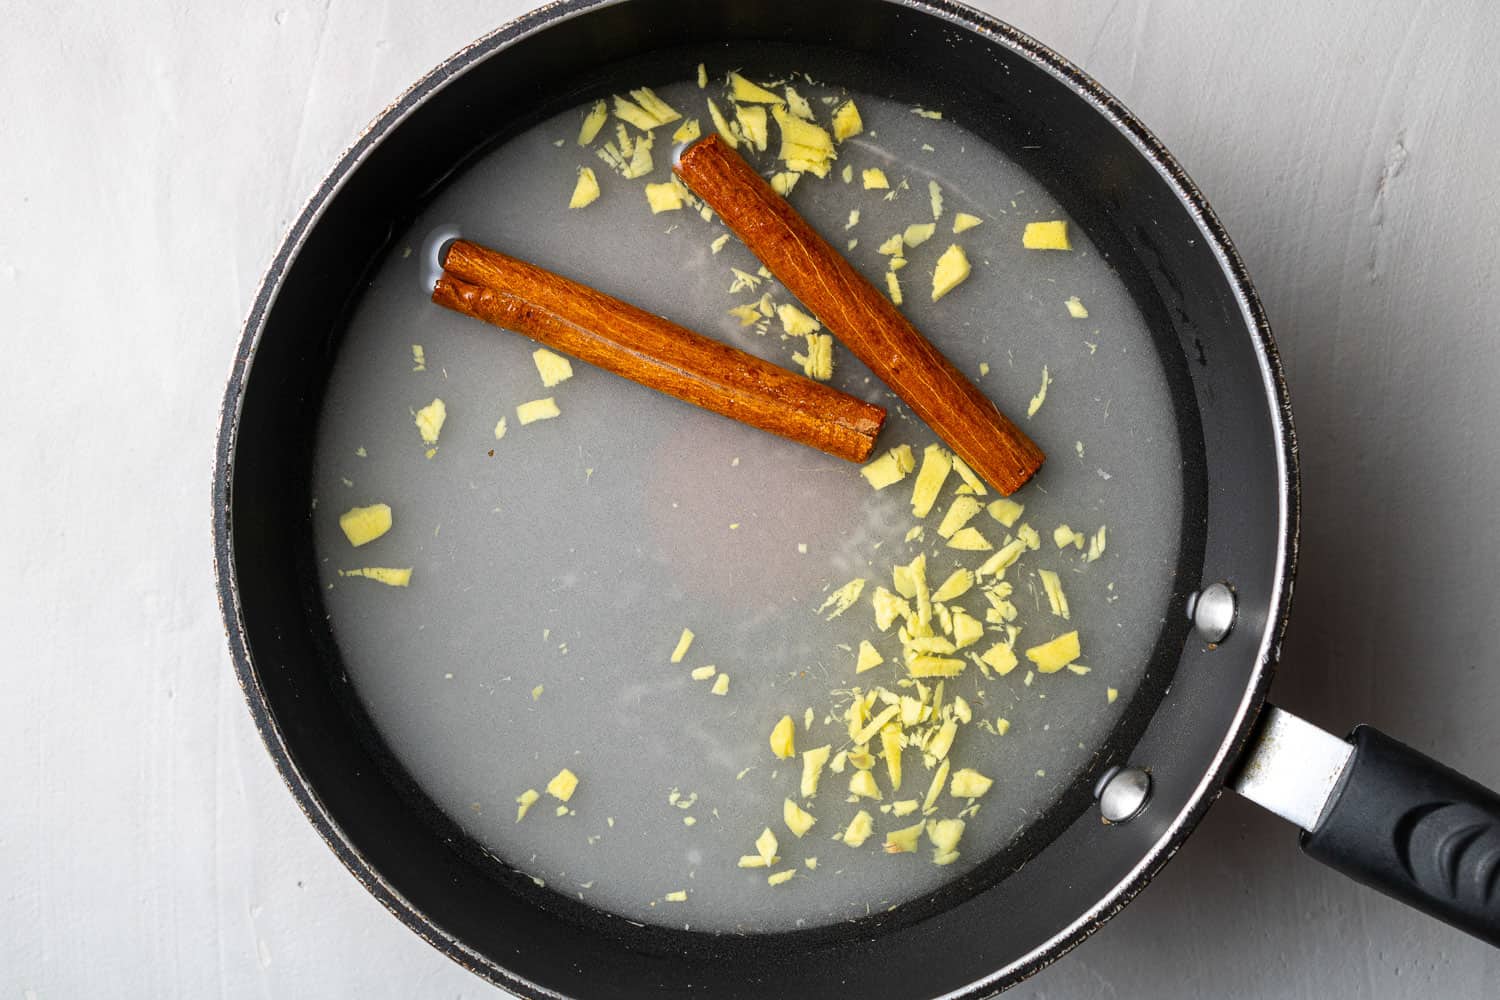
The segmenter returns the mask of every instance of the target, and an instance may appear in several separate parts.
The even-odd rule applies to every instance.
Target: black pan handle
[[[1500,946],[1500,795],[1369,726],[1358,726],[1348,738],[1354,750],[1315,828],[1302,832],[1301,847],[1310,856],[1352,878],[1472,934],[1493,945]]]

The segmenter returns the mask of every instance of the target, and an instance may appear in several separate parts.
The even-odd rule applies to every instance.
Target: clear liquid
[[[1004,737],[964,726],[952,756],[996,780],[947,868],[932,865],[929,844],[913,855],[884,855],[883,833],[910,823],[843,800],[848,777],[825,773],[813,830],[799,841],[781,825],[782,799],[796,795],[799,762],[773,759],[766,736],[783,713],[798,719],[797,748],[848,744],[843,722],[826,720],[833,689],[896,683],[895,642],[877,642],[889,663],[856,679],[850,647],[875,636],[867,601],[830,623],[814,614],[827,591],[858,575],[890,587],[889,567],[926,550],[934,585],[974,556],[945,549],[934,530],[955,484],[951,480],[920,542],[908,543],[910,480],[875,494],[851,465],[717,417],[575,362],[575,377],[549,391],[539,384],[528,340],[431,306],[423,288],[423,237],[453,222],[470,238],[553,269],[788,367],[803,343],[741,327],[725,310],[770,290],[778,303],[792,300],[775,282],[730,296],[731,266],[754,272],[759,264],[733,237],[718,255],[709,246],[726,229],[687,210],[651,216],[639,181],[623,180],[575,142],[581,110],[559,115],[477,160],[433,201],[375,276],[349,324],[318,430],[315,527],[329,614],[353,686],[392,751],[439,805],[485,849],[557,890],[632,919],[709,930],[781,930],[846,920],[922,896],[999,850],[1076,780],[1139,683],[1166,609],[1179,547],[1181,458],[1165,380],[1143,320],[1119,280],[1075,226],[1071,254],[1022,251],[1024,222],[1064,216],[1047,194],[1007,158],[955,123],[918,117],[906,106],[857,94],[867,132],[845,143],[829,179],[803,178],[790,199],[836,246],[857,237],[850,259],[882,288],[886,260],[875,248],[910,223],[932,221],[927,181],[939,181],[946,205],[936,233],[900,272],[910,318],[1050,453],[1042,472],[1016,496],[1045,543],[1013,570],[1024,647],[1076,626],[1091,674],[990,678],[971,668],[947,689],[968,699],[978,718],[1011,722]],[[931,431],[838,345],[833,385],[891,410],[878,449],[933,442]],[[768,825],[800,876],[777,888],[735,862]],[[354,551],[336,526],[343,509],[383,500],[395,509],[392,532]],[[975,272],[939,304],[928,301],[932,264],[951,242],[965,246]],[[582,779],[566,817],[546,795],[519,824],[514,799],[566,767]],[[1088,532],[1108,524],[1108,550],[1092,565],[1054,547],[1049,533],[1061,521]],[[439,396],[448,407],[437,455],[426,459],[411,413]],[[369,565],[414,567],[409,590],[338,576],[337,570]],[[690,82],[655,88],[662,98],[709,129],[702,90]],[[1060,570],[1073,621],[1052,618],[1033,571]],[[578,165],[595,168],[604,196],[581,212],[566,209]],[[859,850],[829,839],[862,807],[876,815],[876,834]],[[877,165],[905,188],[892,201],[860,187],[859,170]],[[562,417],[518,427],[515,406],[552,395]],[[687,670],[710,663],[732,675],[729,695],[715,698]],[[931,776],[910,750],[900,797],[921,797]],[[672,125],[658,130],[653,182],[668,178]],[[826,125],[831,88],[800,85]],[[667,662],[684,626],[698,634],[684,663]],[[1044,406],[1024,418],[1046,365],[1053,379]],[[960,237],[950,233],[957,211],[986,220]],[[1063,301],[1078,295],[1090,318],[1071,319]],[[983,514],[974,523],[996,542],[1005,532]],[[411,344],[423,344],[427,370],[413,372]],[[979,591],[958,602],[983,617]],[[800,722],[809,705],[818,716],[810,733]],[[962,805],[944,795],[943,817]],[[668,799],[696,795],[686,810]]]

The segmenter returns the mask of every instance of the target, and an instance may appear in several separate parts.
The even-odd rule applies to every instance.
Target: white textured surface
[[[430,65],[527,6],[526,2],[435,0],[425,4],[25,4],[0,2],[0,328],[6,360],[0,397],[0,732],[0,997],[498,996],[405,930],[346,874],[295,809],[255,736],[228,664],[211,588],[207,489],[216,409],[240,321],[281,234],[327,167],[366,122]],[[1485,1],[1367,5],[1356,0],[1078,4],[1020,0],[984,5],[1083,65],[1155,128],[1209,195],[1248,261],[1282,345],[1302,440],[1305,511],[1302,572],[1276,700],[1336,730],[1368,720],[1489,783],[1500,785],[1500,674],[1490,638],[1500,607],[1494,498],[1500,494],[1496,241],[1500,234],[1499,10]],[[1152,888],[1091,941],[1012,995],[1038,997],[1493,997],[1500,954],[1340,879],[1298,855],[1292,830],[1240,801],[1225,799]]]

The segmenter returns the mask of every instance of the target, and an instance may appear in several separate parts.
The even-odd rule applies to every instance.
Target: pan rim
[[[1086,939],[1137,895],[1183,844],[1213,802],[1246,744],[1268,691],[1289,613],[1297,558],[1300,505],[1298,458],[1288,390],[1268,321],[1241,257],[1202,193],[1159,139],[1103,86],[1043,43],[990,15],[951,0],[875,0],[937,18],[1005,48],[1042,69],[1091,106],[1149,162],[1189,214],[1212,251],[1250,335],[1271,420],[1278,481],[1278,542],[1266,619],[1245,691],[1208,767],[1181,810],[1135,866],[1102,897],[1044,943],[949,996],[979,996],[1008,987],[1040,971]],[[292,264],[334,197],[377,145],[438,90],[496,52],[563,21],[630,0],[555,0],[502,26],[458,50],[417,81],[375,117],[350,144],[298,214],[271,260],[243,325],[221,405],[211,496],[216,592],[236,675],[258,732],[282,778],[309,822],[354,877],[406,926],[466,969],[500,986],[530,996],[558,995],[488,958],[433,921],[375,868],[348,837],[292,757],[253,664],[239,594],[232,538],[231,487],[245,385],[273,303]]]

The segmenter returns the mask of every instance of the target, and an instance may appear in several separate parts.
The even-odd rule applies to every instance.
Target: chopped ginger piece
[[[797,870],[793,868],[774,873],[768,876],[767,881],[769,885],[774,886],[780,885],[790,880],[797,874]]]
[[[777,858],[776,853],[778,842],[776,836],[767,826],[755,841],[755,847],[759,857],[767,867],[775,863]]]
[[[873,832],[873,818],[867,810],[860,809],[851,820],[842,835],[842,840],[845,845],[856,848],[862,846]]]
[[[780,320],[785,331],[790,336],[806,336],[820,330],[821,326],[818,320],[791,304],[783,304],[776,307],[776,315]]]
[[[902,242],[909,247],[916,247],[927,241],[934,234],[936,227],[934,223],[925,223],[923,224],[914,224],[907,226],[902,235]]]
[[[802,752],[803,765],[800,783],[800,793],[803,798],[811,798],[816,795],[822,771],[830,756],[831,746],[825,745]]]
[[[550,388],[572,377],[573,373],[570,361],[564,357],[544,348],[539,348],[532,353],[534,363],[544,387]]]
[[[850,779],[849,790],[852,796],[880,800],[882,795],[872,773],[868,770],[856,770]]]
[[[537,421],[555,418],[560,415],[560,411],[553,397],[548,397],[519,405],[516,410],[519,423],[524,426]]]
[[[1053,539],[1057,548],[1062,549],[1074,544],[1076,539],[1081,536],[1077,535],[1067,524],[1061,524],[1053,531]]]
[[[934,220],[940,218],[943,212],[944,206],[944,200],[940,186],[937,181],[931,180],[928,185],[930,204]]]
[[[1015,563],[1026,547],[1024,540],[1015,539],[1000,548],[988,559],[976,569],[976,576],[982,577],[996,575],[1002,575],[1007,568]]]
[[[577,142],[579,146],[586,145],[593,141],[608,118],[608,109],[605,101],[601,100],[596,102],[585,116],[581,126]]]
[[[1106,543],[1106,526],[1101,526],[1089,542],[1085,562],[1095,562],[1105,551]]]
[[[738,102],[769,104],[775,105],[783,102],[782,96],[752,82],[737,72],[730,72],[728,76],[732,99]]]
[[[683,116],[658,97],[650,88],[643,87],[629,91],[630,95],[641,108],[654,119],[657,124],[665,124],[678,120]]]
[[[1041,250],[1071,250],[1066,220],[1056,220],[1055,221],[1031,222],[1026,225],[1023,235],[1023,245],[1026,249]]]
[[[507,418],[502,416],[497,422],[493,430],[494,439],[498,440],[503,439],[507,430]]]
[[[719,135],[731,149],[738,149],[739,141],[729,123],[713,100],[709,97],[707,104],[711,118]]]
[[[888,180],[883,170],[879,168],[870,168],[862,170],[862,179],[864,190],[886,189],[890,187]]]
[[[728,673],[720,673],[716,679],[710,691],[711,694],[718,696],[724,696],[728,693],[730,682]]]
[[[929,839],[937,849],[937,856],[954,852],[958,842],[961,838],[965,828],[965,822],[960,819],[944,819],[931,821],[926,824],[926,831]]]
[[[967,213],[960,212],[955,215],[952,230],[953,234],[959,234],[982,224],[983,219],[977,216]]]
[[[667,902],[686,902],[688,897],[686,890],[677,890],[666,894],[663,898]]]
[[[903,829],[889,832],[886,836],[883,847],[886,853],[910,853],[916,851],[919,839],[926,826],[925,820]]]
[[[923,803],[923,813],[927,814],[934,809],[941,793],[947,782],[951,764],[950,760],[944,759],[938,767],[930,784]]]
[[[833,341],[830,334],[806,334],[807,350],[806,355],[799,353],[793,355],[793,360],[802,364],[805,376],[820,381],[827,381],[832,377],[833,367],[832,351]]]
[[[1107,702],[1111,704],[1115,702],[1118,696],[1118,689],[1111,687],[1106,689]]]
[[[949,719],[942,724],[938,733],[928,745],[927,750],[934,758],[941,760],[946,758],[956,737],[957,723],[955,719]]]
[[[869,462],[861,469],[861,473],[875,490],[880,490],[901,480],[915,468],[915,460],[909,445],[904,444]]]
[[[872,602],[875,612],[875,622],[878,629],[884,633],[899,618],[905,618],[911,615],[910,606],[903,600],[883,587],[877,587],[872,597]]]
[[[440,398],[435,398],[432,402],[418,410],[415,415],[415,422],[423,442],[429,445],[435,445],[438,441],[441,430],[446,418],[446,406]]]
[[[904,251],[905,245],[903,237],[901,233],[897,233],[888,238],[877,248],[877,252],[886,255],[902,256]]]
[[[880,730],[882,756],[886,763],[892,790],[899,790],[902,779],[902,767],[901,754],[903,746],[899,725],[887,725]],[[900,706],[891,706],[898,711]]]
[[[899,703],[886,707],[858,731],[851,735],[851,741],[857,745],[865,745],[878,734],[884,726],[899,714],[900,708]]]
[[[408,587],[412,576],[413,568],[369,567],[338,571],[341,577],[353,577],[370,579],[388,586],[397,587]]]
[[[863,131],[863,123],[859,111],[852,100],[847,100],[834,111],[832,121],[834,139],[840,142],[859,134]]]
[[[949,601],[962,596],[970,590],[974,583],[974,573],[966,568],[961,568],[954,571],[931,595],[931,601]]]
[[[945,539],[951,539],[980,511],[982,504],[971,496],[962,495],[955,498],[945,515],[937,530],[939,536]],[[987,542],[982,548],[990,548]]]
[[[965,669],[965,661],[959,659],[928,655],[919,655],[912,658],[907,664],[908,675],[912,677],[956,677]]]
[[[793,757],[795,753],[794,744],[795,725],[790,715],[784,715],[775,726],[769,737],[770,746],[774,754],[779,758],[785,759]]]
[[[914,484],[912,502],[913,515],[918,518],[925,518],[930,512],[951,469],[951,460],[947,451],[934,443],[926,447],[924,451],[923,462]]]
[[[1027,414],[1028,418],[1033,416],[1038,411],[1045,401],[1048,389],[1052,381],[1048,368],[1044,365],[1041,385],[1037,394],[1033,396],[1028,405]]]
[[[568,209],[577,209],[585,207],[593,203],[600,196],[601,190],[594,171],[589,167],[583,167],[579,169],[575,186],[568,205]]]
[[[1079,319],[1088,318],[1089,314],[1086,308],[1077,296],[1073,296],[1064,301],[1065,306],[1069,314],[1072,318]]]
[[[984,625],[961,608],[952,610],[952,618],[954,643],[957,648],[962,649],[978,641],[984,634]]]
[[[953,244],[938,258],[933,275],[931,301],[937,301],[965,280],[971,274],[971,267],[963,248],[957,244]]]
[[[1014,525],[1024,511],[1024,506],[1016,501],[1006,498],[1001,498],[988,505],[988,511],[991,517],[1006,527],[1010,527]]]
[[[1053,614],[1066,620],[1070,619],[1070,611],[1067,599],[1061,585],[1059,575],[1053,571],[1042,569],[1037,571],[1041,580]]]
[[[728,310],[728,314],[738,318],[742,327],[758,323],[762,317],[755,305],[751,304],[741,304]]]
[[[742,855],[738,860],[738,867],[744,869],[763,868],[767,868],[780,861],[780,857],[774,857],[769,860],[765,859],[758,855]]]
[[[646,184],[644,189],[648,204],[653,215],[669,211],[680,210],[684,204],[684,194],[682,188],[674,181]]]
[[[953,459],[953,468],[963,481],[963,485],[958,487],[956,493],[982,496],[987,494],[988,490],[983,482],[962,459],[955,455]]]
[[[712,665],[706,665],[694,669],[690,671],[690,677],[694,680],[707,680],[713,678],[717,672],[716,666]]]
[[[1027,549],[1034,551],[1039,549],[1041,545],[1040,534],[1028,524],[1022,523],[1016,530],[1016,538],[1023,542]]]
[[[684,628],[670,658],[671,663],[680,663],[688,651],[696,635],[690,629]]]
[[[798,806],[793,800],[788,798],[784,800],[783,811],[783,819],[786,826],[796,837],[800,838],[806,834],[816,822],[816,818]]]
[[[804,119],[812,119],[814,115],[810,103],[793,88],[788,86],[783,89],[788,108],[796,115]]]
[[[966,527],[954,533],[947,543],[948,547],[964,551],[987,551],[993,548],[991,544],[976,527]]]
[[[868,640],[861,640],[857,656],[855,672],[860,673],[870,670],[884,662],[884,658]]]
[[[702,133],[698,118],[690,118],[683,122],[674,133],[672,137],[674,143],[685,144],[697,140]]]
[[[858,600],[867,581],[863,578],[856,578],[831,594],[819,607],[818,614],[828,612],[827,619],[831,620],[841,615]]]
[[[788,196],[803,175],[793,171],[782,171],[773,175],[770,181],[773,190],[784,197]]]
[[[971,799],[981,797],[993,786],[993,780],[970,768],[964,768],[953,773],[950,786],[950,794],[954,797]]]
[[[547,784],[546,789],[547,793],[563,802],[568,802],[573,795],[579,783],[579,779],[571,770],[564,768]]]
[[[1079,658],[1081,651],[1077,630],[1064,634],[1046,643],[1026,649],[1026,657],[1036,665],[1039,672],[1046,674],[1055,673]]]
[[[705,64],[699,63],[697,69],[697,84],[700,90],[707,86],[707,74]]]
[[[767,112],[764,107],[740,104],[735,105],[736,118],[746,142],[758,150],[764,151],[767,146],[769,135]]]
[[[1017,665],[1018,659],[1010,646],[1002,643],[996,643],[979,658],[1000,676],[1005,676]]]
[[[540,795],[535,789],[528,789],[515,799],[518,804],[517,816],[515,822],[519,823],[527,813],[533,804],[539,800]]]
[[[392,510],[386,503],[378,503],[369,506],[352,508],[340,516],[338,522],[341,529],[353,547],[360,547],[385,535],[392,526]]]
[[[837,157],[832,137],[821,126],[788,113],[782,106],[778,105],[771,110],[781,132],[781,145],[777,157],[784,161],[789,169],[813,173],[820,178],[827,176],[833,159]]]

